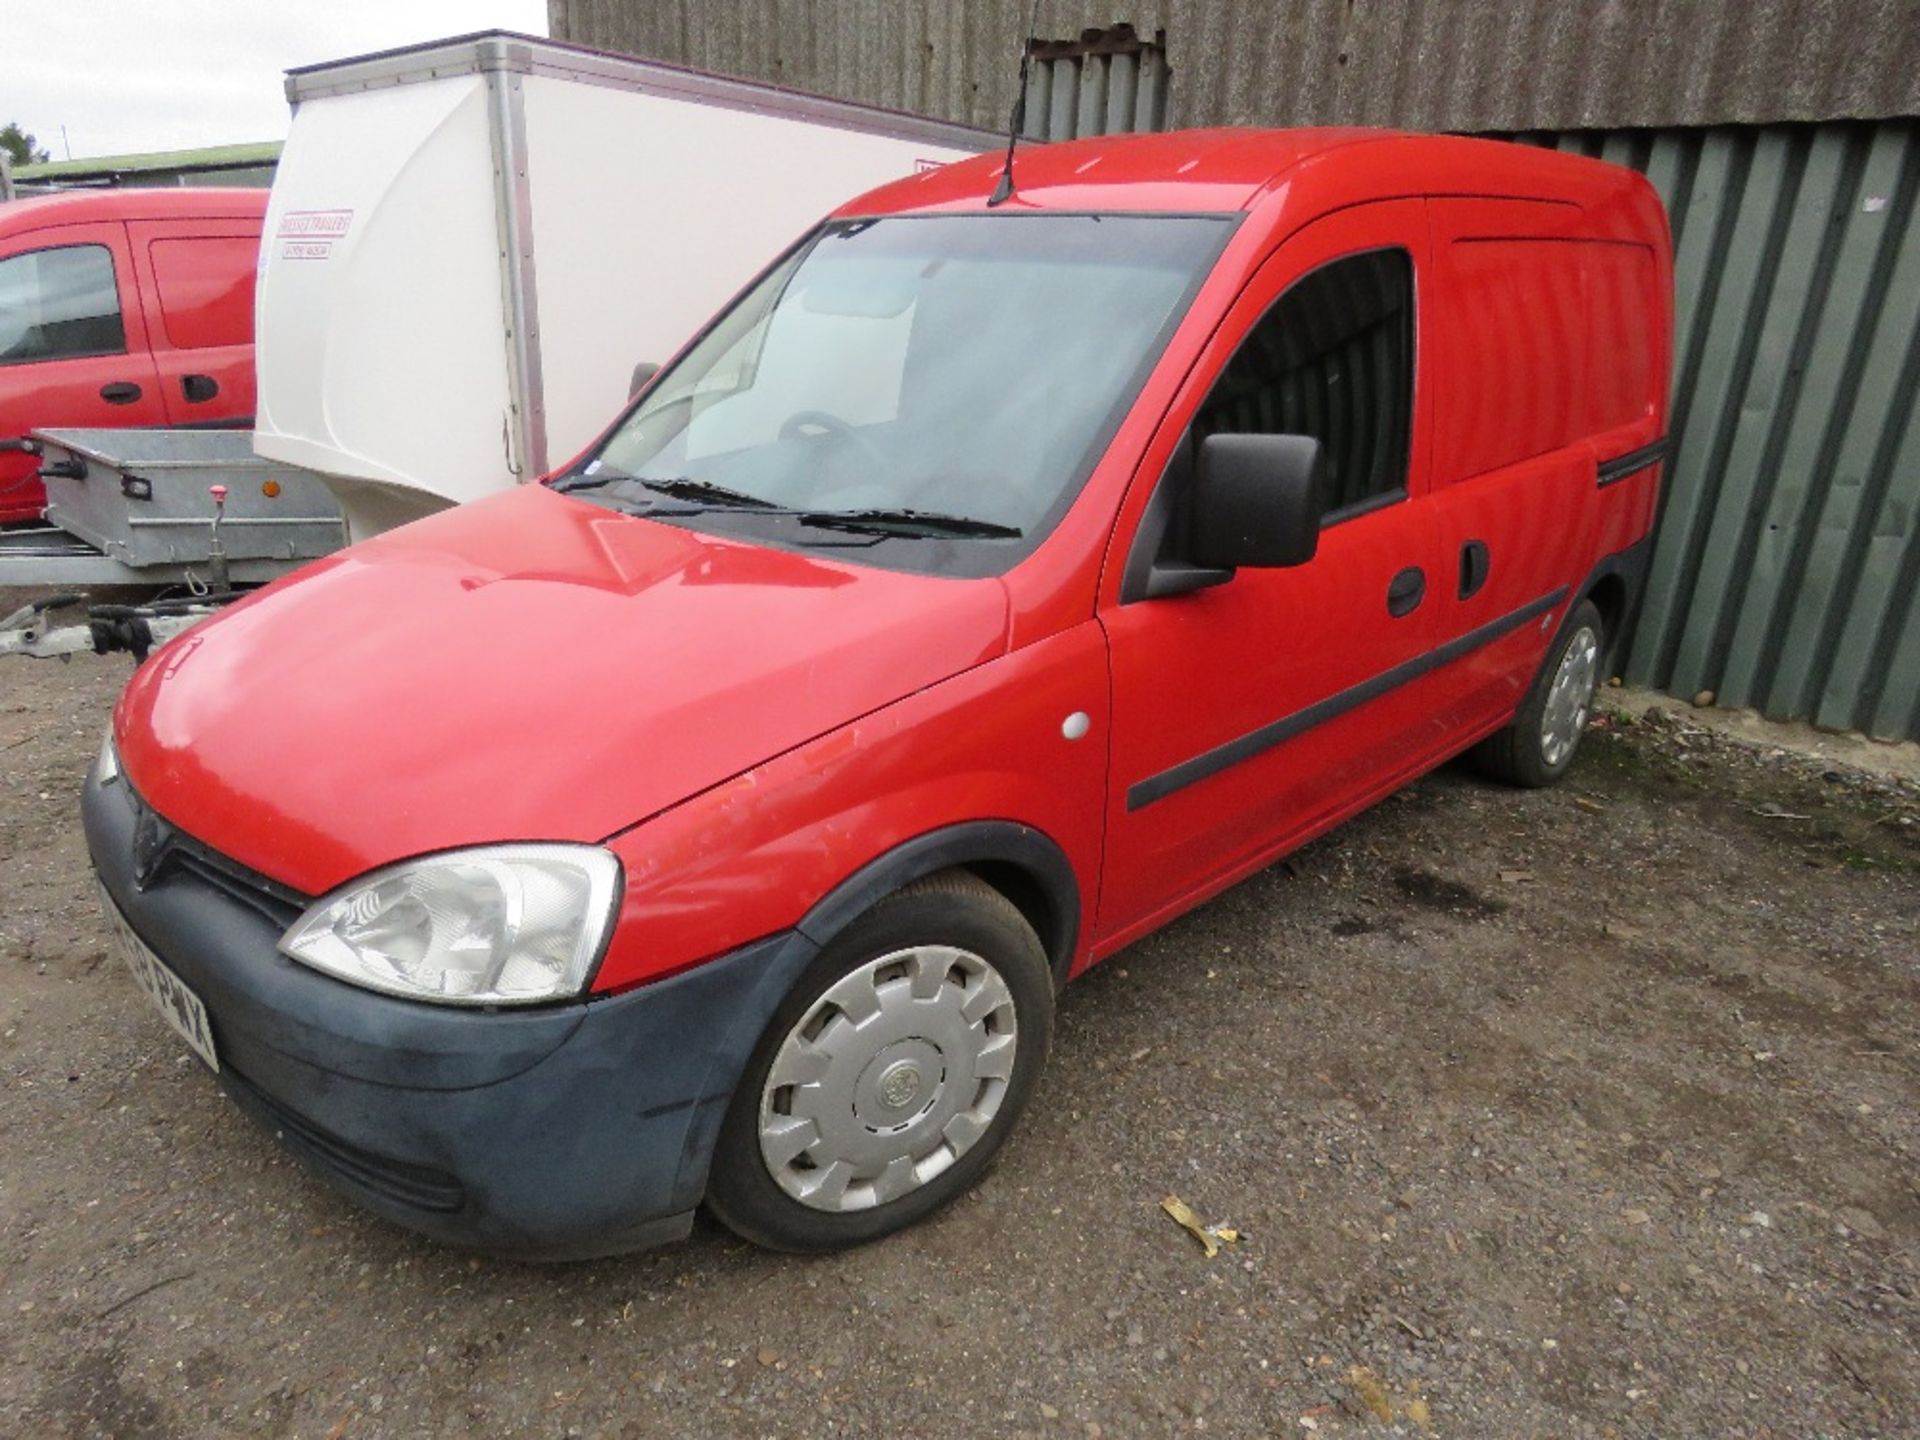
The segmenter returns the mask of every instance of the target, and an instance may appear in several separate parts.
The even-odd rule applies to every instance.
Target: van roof
[[[260,218],[264,215],[269,191],[255,188],[201,187],[121,187],[67,191],[23,197],[0,205],[0,232],[13,232],[42,226],[152,219]]]
[[[1015,195],[1004,210],[1226,213],[1250,209],[1284,182],[1306,181],[1351,203],[1359,199],[1448,194],[1560,199],[1586,205],[1646,186],[1645,180],[1623,167],[1524,144],[1363,128],[1258,129],[1220,128],[1106,136],[1018,148],[1014,163]],[[1000,149],[881,186],[843,207],[839,215],[972,211],[983,207],[999,181],[1006,151]]]

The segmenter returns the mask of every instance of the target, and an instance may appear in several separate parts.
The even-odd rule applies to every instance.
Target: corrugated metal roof
[[[1164,28],[1175,77],[1167,125],[1358,123],[1475,131],[1648,127],[1920,115],[1920,7],[1912,0],[1143,0],[1132,7],[1042,1],[1038,33],[1053,38],[1126,19],[1145,36]],[[549,0],[553,36],[990,127],[1006,123],[1029,9],[1021,0]]]

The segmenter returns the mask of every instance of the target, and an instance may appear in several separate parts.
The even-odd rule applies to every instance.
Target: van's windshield
[[[1063,513],[1137,392],[1159,348],[1227,238],[1229,221],[1213,216],[1028,215],[889,218],[831,224],[762,279],[667,372],[602,446],[555,486],[613,506],[656,511],[664,519],[787,544],[862,544],[879,563],[958,573],[994,573],[1026,551]]]

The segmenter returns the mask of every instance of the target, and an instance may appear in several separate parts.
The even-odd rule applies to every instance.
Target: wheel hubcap
[[[1543,714],[1541,740],[1542,758],[1549,767],[1558,767],[1570,756],[1586,726],[1597,684],[1600,648],[1598,635],[1589,627],[1583,626],[1574,635],[1562,657],[1551,682]]]
[[[760,1098],[759,1142],[763,1159],[782,1191],[811,1208],[834,1212],[862,1210],[900,1198],[943,1172],[988,1132],[1006,1096],[1018,1041],[1013,997],[1002,975],[982,957],[954,947],[918,946],[873,959],[835,983],[787,1034],[775,1056]]]

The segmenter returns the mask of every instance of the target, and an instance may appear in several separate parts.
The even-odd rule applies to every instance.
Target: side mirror
[[[1200,446],[1195,470],[1189,532],[1189,558],[1194,565],[1225,571],[1240,567],[1287,567],[1308,563],[1316,553],[1325,501],[1325,469],[1321,443],[1312,436],[1222,433],[1208,436]]]
[[[631,374],[629,390],[629,400],[635,399],[662,367],[659,363],[642,361],[635,366]]]

